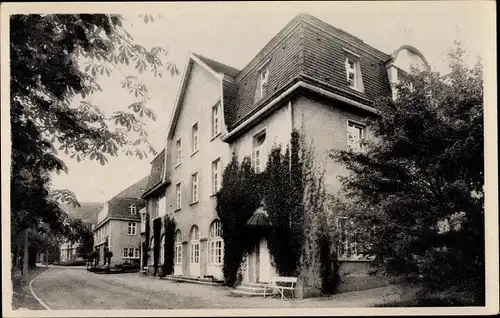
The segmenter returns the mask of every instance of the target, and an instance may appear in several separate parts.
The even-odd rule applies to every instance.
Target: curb
[[[35,293],[32,287],[32,283],[43,274],[47,271],[44,271],[38,275],[29,282],[29,290],[33,297],[47,310],[52,310],[49,306],[44,303]]]

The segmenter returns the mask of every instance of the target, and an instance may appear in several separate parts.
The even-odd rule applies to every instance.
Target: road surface
[[[209,308],[213,309],[232,308],[250,309],[255,308],[345,307],[366,307],[378,303],[382,300],[391,301],[398,299],[397,293],[394,289],[382,288],[370,291],[340,294],[329,298],[321,298],[291,301],[287,300],[257,297],[235,297],[230,295],[228,288],[220,286],[213,286],[188,283],[181,283],[165,280],[161,280],[157,277],[144,277],[138,273],[116,274],[97,274],[86,271],[85,268],[74,268],[52,267],[47,270],[33,282],[32,287],[37,296],[52,310],[111,309],[196,309]]]

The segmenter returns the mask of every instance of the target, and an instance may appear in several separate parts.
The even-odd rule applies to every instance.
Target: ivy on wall
[[[248,219],[260,205],[259,185],[257,177],[252,169],[250,158],[245,157],[240,166],[235,154],[233,153],[232,159],[223,172],[222,181],[222,186],[217,195],[217,205],[216,209],[222,224],[222,235],[224,242],[224,256],[223,265],[224,283],[228,286],[233,286],[236,281],[239,268],[245,252],[251,244],[252,233],[246,230],[245,224]]]
[[[149,251],[150,245],[149,247],[150,241],[150,218],[149,213],[146,213],[145,223],[145,241],[143,244],[143,265],[146,266],[148,265],[149,255]]]
[[[174,269],[174,252],[175,236],[176,224],[174,218],[170,216],[166,215],[164,219],[164,247],[165,245],[164,252],[164,262],[162,266],[161,276],[169,275],[173,273]]]
[[[154,271],[154,275],[156,276],[158,272],[158,265],[160,252],[161,232],[162,222],[161,218],[157,218],[153,220],[153,236],[154,244],[153,251]]]

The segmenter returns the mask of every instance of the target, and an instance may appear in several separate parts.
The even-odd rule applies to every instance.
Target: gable
[[[172,139],[177,127],[180,115],[184,106],[188,103],[198,102],[206,99],[216,91],[220,99],[221,95],[221,83],[223,75],[216,72],[192,54],[190,54],[181,82],[168,130],[167,138]]]

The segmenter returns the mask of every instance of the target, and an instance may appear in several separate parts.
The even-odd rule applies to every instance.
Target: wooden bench
[[[146,266],[144,267],[142,268],[144,269],[141,269],[140,273],[145,276],[146,276],[148,271],[148,267]]]
[[[270,283],[264,285],[264,298],[266,297],[267,293],[266,294],[267,288],[275,289],[280,293],[281,297],[281,299],[286,299],[285,295],[285,290],[290,290],[292,295],[292,299],[294,297],[294,293],[295,285],[297,282],[297,277],[283,277],[277,276],[279,277],[274,277],[272,278]]]

